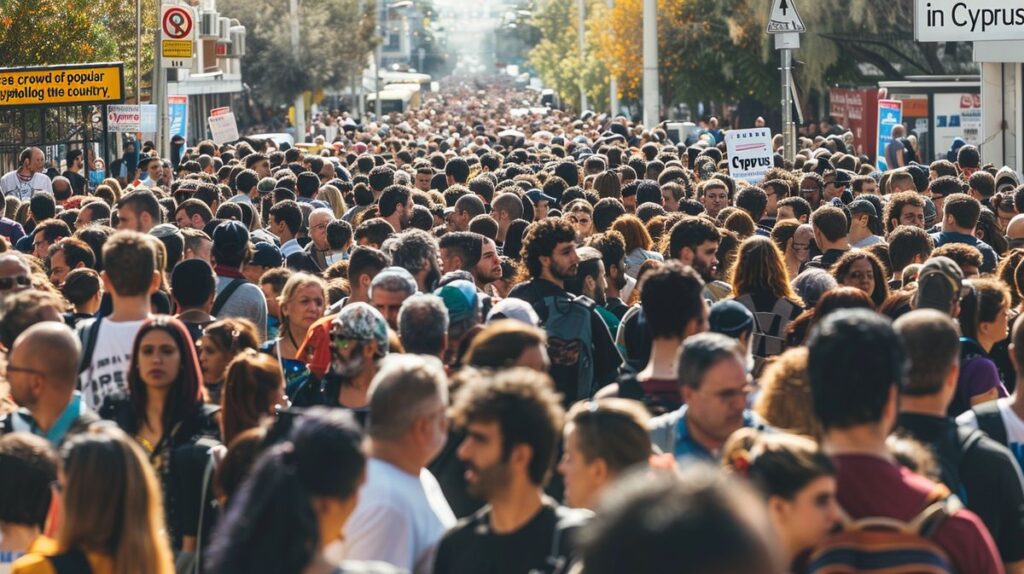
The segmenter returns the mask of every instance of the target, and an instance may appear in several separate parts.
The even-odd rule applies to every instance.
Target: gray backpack
[[[549,372],[555,382],[557,390],[563,394],[565,405],[592,397],[595,373],[593,351],[592,315],[595,304],[592,300],[583,296],[572,297],[567,295],[545,297],[533,305],[542,321],[541,325],[547,335],[547,348],[551,365]]]

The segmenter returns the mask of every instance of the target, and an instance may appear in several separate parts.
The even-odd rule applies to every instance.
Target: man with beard
[[[574,278],[580,266],[575,244],[576,230],[566,220],[549,218],[532,224],[528,229],[523,241],[524,264],[530,276],[529,280],[518,285],[509,293],[509,297],[523,299],[534,307],[548,336],[548,352],[551,359],[550,373],[566,405],[591,397],[596,390],[614,380],[621,362],[621,358],[608,329],[592,301],[575,297],[566,291],[565,282]]]
[[[617,332],[620,320],[606,308],[608,283],[601,252],[592,247],[579,247],[576,252],[580,261],[576,276],[566,282],[566,290],[574,295],[587,297],[596,304],[595,309],[601,316],[610,332]]]
[[[691,266],[700,276],[705,283],[704,298],[713,303],[731,293],[731,288],[726,284],[715,279],[715,274],[718,264],[717,253],[721,235],[712,220],[699,216],[685,217],[673,226],[670,233],[669,254],[684,265]]]
[[[621,234],[616,231],[610,230],[603,233],[593,235],[587,239],[586,245],[597,249],[601,254],[606,276],[606,301],[602,306],[620,321],[629,308],[620,297],[630,281],[626,273],[625,254],[625,241]]]
[[[439,241],[440,255],[442,263],[442,272],[447,273],[455,271],[468,271],[473,275],[474,281],[478,290],[482,290],[490,283],[502,277],[501,262],[498,256],[495,242],[477,233],[469,232],[454,232],[445,234]]]
[[[380,216],[388,222],[397,233],[409,227],[413,212],[413,202],[410,188],[401,185],[393,185],[386,188],[381,195],[378,206]]]
[[[319,382],[312,377],[306,386],[301,387],[292,399],[293,406],[304,407],[319,405],[351,409],[358,420],[365,428],[369,402],[368,393],[370,384],[378,371],[377,362],[387,354],[389,349],[388,326],[382,314],[367,303],[353,303],[344,307],[334,320],[331,327],[331,363],[327,374]]]
[[[486,506],[448,532],[439,545],[433,571],[439,574],[455,574],[487,572],[492,574],[561,571],[574,557],[574,532],[590,517],[589,511],[564,508],[543,494],[555,456],[564,414],[550,379],[526,368],[515,368],[471,381],[461,388],[455,400],[453,413],[456,423],[467,432],[456,454],[468,466],[465,474],[470,494],[487,502]]]

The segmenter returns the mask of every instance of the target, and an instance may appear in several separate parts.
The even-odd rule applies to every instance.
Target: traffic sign
[[[767,34],[798,33],[806,32],[806,28],[797,10],[795,0],[773,0],[772,7],[767,28]]]
[[[192,64],[195,29],[193,12],[190,7],[164,4],[161,9],[161,67],[168,68],[190,68]]]

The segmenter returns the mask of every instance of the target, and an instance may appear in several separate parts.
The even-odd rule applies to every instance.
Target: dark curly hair
[[[530,277],[536,278],[540,276],[542,271],[540,256],[550,257],[559,243],[574,242],[576,233],[571,224],[564,220],[553,218],[547,218],[530,225],[523,240],[522,257]]]

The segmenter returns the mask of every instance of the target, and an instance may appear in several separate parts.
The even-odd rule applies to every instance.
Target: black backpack
[[[1007,431],[1000,412],[997,401],[988,401],[972,408],[977,420],[978,428],[994,440],[1009,448]]]

